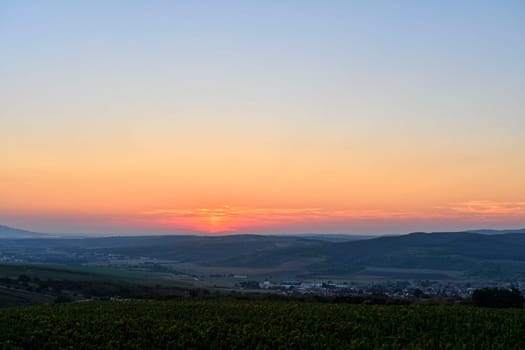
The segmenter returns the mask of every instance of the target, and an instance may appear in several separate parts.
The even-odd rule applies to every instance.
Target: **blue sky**
[[[225,205],[246,213],[305,213],[316,207],[320,222],[304,222],[299,214],[292,229],[289,218],[280,226],[272,220],[272,230],[366,231],[379,233],[412,229],[468,228],[475,226],[518,226],[524,224],[525,187],[521,178],[525,165],[523,148],[525,72],[525,3],[518,1],[88,1],[3,1],[0,5],[0,154],[4,161],[0,174],[0,219],[6,223],[50,230],[102,231],[126,229],[139,224],[138,230],[157,230],[156,223],[144,223],[139,213],[210,209],[222,213]],[[507,208],[503,217],[451,213],[460,203],[484,203],[489,208]],[[352,221],[355,213],[377,213],[375,225]],[[186,230],[174,216],[161,229]],[[332,216],[334,212],[348,213],[349,220]],[[400,222],[391,221],[400,211],[406,214]],[[436,218],[435,208],[447,208],[447,212]],[[225,225],[232,230],[252,228]],[[116,224],[108,217],[123,217]]]

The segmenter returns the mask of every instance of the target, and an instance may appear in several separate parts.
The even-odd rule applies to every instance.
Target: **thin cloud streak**
[[[280,226],[284,228],[292,226],[299,226],[317,224],[341,223],[352,221],[375,220],[379,218],[401,219],[410,217],[410,213],[403,211],[359,210],[331,210],[320,208],[249,208],[224,206],[217,208],[175,209],[159,209],[141,212],[139,216],[147,222],[160,224],[161,226],[170,225],[177,228],[199,229],[210,232],[229,232],[238,230],[253,229],[257,228],[261,229]]]
[[[458,213],[467,214],[489,216],[521,216],[525,217],[525,202],[500,202],[484,200],[482,201],[470,201],[459,203],[450,208]]]
[[[525,220],[525,202],[501,202],[485,200],[472,201],[457,203],[421,211],[409,210],[387,210],[371,209],[365,210],[310,208],[251,208],[226,206],[215,208],[176,209],[156,209],[139,213],[138,220],[145,224],[208,232],[233,232],[251,230],[302,228],[351,228],[355,226],[372,226],[416,222],[451,223],[501,222],[502,224],[506,221],[513,223]]]
[[[8,225],[45,232],[123,234],[188,233],[309,233],[313,232],[328,233],[352,233],[375,234],[404,233],[415,231],[444,231],[486,228],[525,228],[525,201],[515,201],[472,200],[427,208],[390,210],[370,209],[363,210],[349,209],[330,209],[318,207],[296,208],[255,208],[231,206],[191,208],[162,208],[130,213],[123,212],[116,214],[102,212],[98,213],[61,212],[49,211],[39,213],[23,211],[1,211],[0,222]]]

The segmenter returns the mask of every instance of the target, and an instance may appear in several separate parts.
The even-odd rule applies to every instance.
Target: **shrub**
[[[474,290],[472,297],[473,304],[477,306],[486,307],[497,307],[506,308],[511,307],[520,308],[524,306],[525,299],[519,290],[515,289],[484,288],[482,289]]]

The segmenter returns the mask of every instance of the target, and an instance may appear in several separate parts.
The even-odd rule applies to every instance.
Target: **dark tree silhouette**
[[[525,299],[519,290],[515,289],[483,288],[474,291],[472,297],[473,304],[477,306],[486,307],[494,307],[507,308],[509,307],[522,308],[525,302]]]
[[[418,299],[422,296],[423,296],[424,292],[421,289],[417,288],[413,291],[413,293],[414,297]]]

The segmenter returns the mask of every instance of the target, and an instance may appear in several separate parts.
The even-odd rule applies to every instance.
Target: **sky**
[[[424,231],[525,227],[525,3],[521,1],[158,1],[5,1],[0,2],[0,224],[43,232],[128,234],[189,233],[329,233],[382,234]]]

